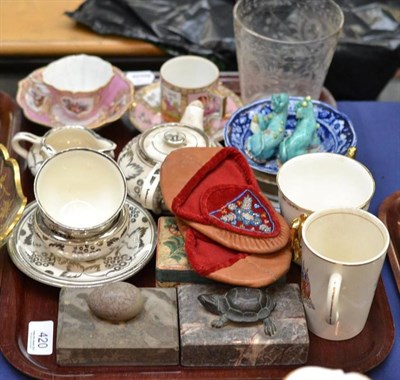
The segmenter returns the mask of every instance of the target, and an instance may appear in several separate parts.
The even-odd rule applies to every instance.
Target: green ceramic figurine
[[[311,148],[320,144],[320,140],[317,133],[317,129],[319,128],[319,124],[316,122],[316,118],[314,113],[313,104],[310,97],[307,97],[297,103],[295,107],[297,122],[293,133],[284,139],[281,143],[279,147],[278,159],[283,163],[296,156],[304,154],[310,151]]]
[[[246,153],[255,161],[259,163],[263,163],[265,162],[277,153],[279,144],[283,141],[288,112],[289,97],[286,93],[272,95],[271,101],[273,112],[265,116],[260,113],[254,115],[250,125],[250,130],[254,133],[247,140],[245,144]]]

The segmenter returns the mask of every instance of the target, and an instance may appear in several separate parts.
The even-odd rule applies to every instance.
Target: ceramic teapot
[[[104,138],[93,131],[82,126],[74,125],[70,126],[64,126],[50,129],[46,134],[40,137],[28,132],[20,132],[13,136],[12,141],[12,146],[16,153],[27,160],[27,164],[33,175],[35,175],[42,164],[46,159],[61,151],[76,148],[88,148],[108,155],[114,158],[114,151],[117,145],[112,141]],[[25,149],[21,144],[27,142],[33,144],[29,150]]]
[[[140,203],[141,205],[157,214],[167,210],[164,206],[159,186],[161,164],[169,153],[174,150],[186,147],[206,147],[210,146],[210,142],[207,136],[202,130],[191,125],[180,123],[166,123],[155,126],[141,134],[133,138],[122,150],[118,158],[118,162],[127,180],[127,191],[129,196]]]
[[[174,150],[186,147],[207,147],[212,144],[203,129],[203,124],[204,106],[198,99],[190,103],[186,108],[180,122],[165,123],[154,126],[143,133],[133,138],[122,150],[118,158],[118,163],[126,178],[127,184],[127,192],[130,197],[138,202],[143,206],[157,214],[167,211],[163,203],[161,192],[159,186],[161,165],[168,154]]]

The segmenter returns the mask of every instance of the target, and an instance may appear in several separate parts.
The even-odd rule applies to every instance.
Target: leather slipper
[[[163,198],[167,208],[186,223],[212,240],[231,249],[254,254],[269,254],[285,247],[289,239],[290,229],[283,217],[275,210],[269,200],[262,194],[254,175],[244,156],[236,148],[182,148],[170,153],[162,164],[160,176],[160,185]]]

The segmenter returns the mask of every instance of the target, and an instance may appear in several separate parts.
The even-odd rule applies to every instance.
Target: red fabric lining
[[[185,231],[185,248],[188,260],[192,268],[201,276],[206,276],[220,269],[232,266],[236,261],[246,258],[248,254],[229,249],[218,244],[192,228],[187,228]]]

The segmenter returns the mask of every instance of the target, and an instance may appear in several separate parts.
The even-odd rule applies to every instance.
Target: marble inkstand
[[[181,343],[180,356],[182,366],[212,366],[225,367],[287,365],[301,365],[307,361],[309,348],[309,338],[303,306],[300,296],[299,286],[295,284],[277,284],[267,287],[268,293],[275,301],[276,305],[269,317],[276,327],[276,331],[271,337],[264,332],[264,326],[262,321],[247,323],[229,322],[221,328],[212,327],[212,322],[220,317],[207,311],[199,301],[198,296],[204,294],[224,295],[231,287],[222,285],[191,284],[178,286],[178,300],[180,339]]]
[[[115,323],[97,317],[92,311],[88,304],[88,300],[94,288],[63,288],[60,293],[57,332],[56,355],[58,365],[67,366],[82,366],[99,365],[103,366],[134,365],[161,366],[179,364],[179,341],[177,311],[176,289],[139,288],[143,299],[143,309],[134,317],[124,322]]]

